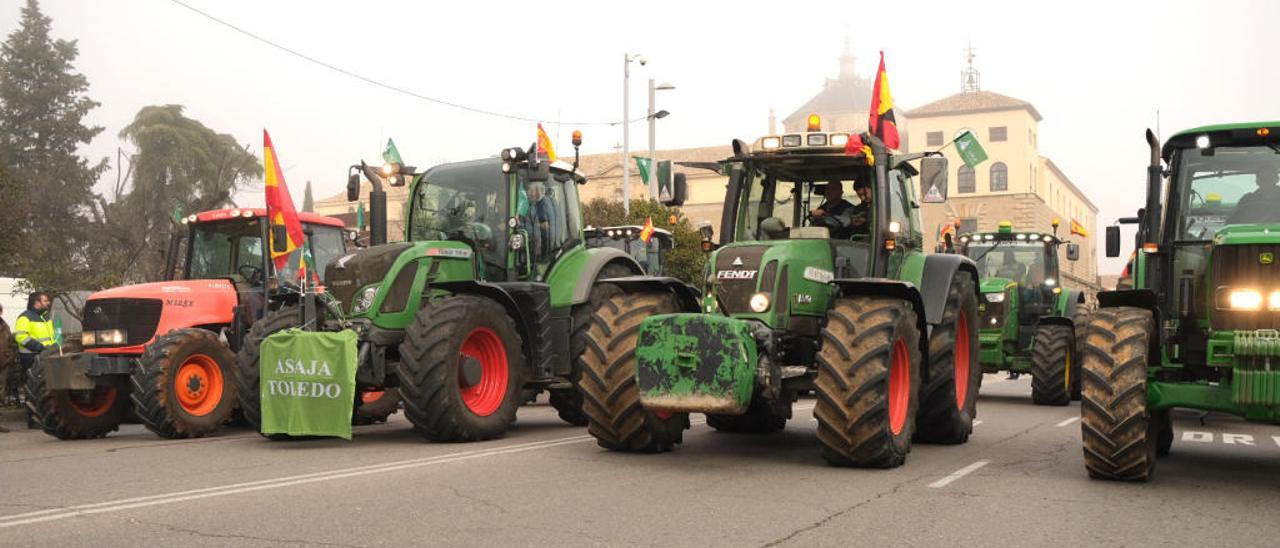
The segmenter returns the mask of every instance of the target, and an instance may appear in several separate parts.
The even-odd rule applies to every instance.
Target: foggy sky
[[[622,59],[625,52],[644,53],[649,65],[632,67],[631,117],[643,116],[647,104],[646,79],[672,82],[678,89],[659,93],[658,107],[672,113],[658,123],[658,148],[709,146],[764,133],[771,106],[783,118],[820,90],[825,78],[834,78],[844,37],[849,35],[862,75],[872,78],[879,49],[885,51],[896,106],[904,111],[957,92],[965,44],[973,43],[984,89],[1032,102],[1041,113],[1039,147],[1100,207],[1098,231],[1119,216],[1132,215],[1141,204],[1145,157],[1144,128],[1155,127],[1159,109],[1161,135],[1207,123],[1280,119],[1279,80],[1272,27],[1280,18],[1280,3],[1264,1],[1164,2],[666,2],[291,2],[183,0],[220,19],[319,60],[426,96],[544,121],[562,155],[570,151],[569,132],[584,130],[584,153],[607,153],[622,141],[620,126],[557,126],[556,121],[617,121],[622,115]],[[532,143],[534,124],[469,113],[389,91],[308,62],[237,33],[168,0],[88,1],[44,0],[41,9],[52,18],[54,37],[79,40],[76,68],[90,80],[89,96],[103,104],[87,120],[106,129],[82,153],[92,158],[115,157],[119,132],[144,105],[184,104],[186,114],[260,152],[262,128],[269,129],[297,205],[309,179],[317,199],[342,191],[348,164],[377,159],[388,136],[394,138],[407,163],[423,166],[492,155],[502,147]],[[17,28],[22,0],[0,0],[0,29],[6,36]],[[635,123],[630,133],[633,151],[647,147],[647,124]],[[260,205],[261,191],[239,194],[240,205]],[[1102,261],[1101,274],[1118,271],[1119,261]],[[102,191],[117,173],[104,174]]]

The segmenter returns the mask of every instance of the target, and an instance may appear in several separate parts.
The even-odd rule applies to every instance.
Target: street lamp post
[[[623,129],[623,147],[622,160],[623,182],[623,195],[624,213],[629,215],[630,188],[629,175],[630,168],[629,149],[629,67],[631,62],[636,61],[642,66],[646,65],[647,61],[643,55],[637,54],[624,54],[624,84],[622,125]]]
[[[648,184],[649,195],[653,199],[659,199],[657,179],[657,164],[655,148],[656,139],[655,132],[656,120],[669,115],[668,111],[664,110],[655,112],[655,99],[656,91],[663,90],[673,90],[676,86],[665,82],[660,85],[655,86],[655,80],[651,78],[648,82],[648,110],[647,114],[648,124],[648,153],[650,174]]]

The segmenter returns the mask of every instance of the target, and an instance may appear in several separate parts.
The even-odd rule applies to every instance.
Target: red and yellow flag
[[[1071,218],[1070,233],[1074,235],[1078,235],[1084,237],[1088,237],[1088,232],[1084,225],[1074,219]]]
[[[546,156],[550,162],[554,162],[557,158],[552,142],[540,123],[537,123],[537,154]]]
[[[897,149],[900,145],[900,140],[893,112],[893,102],[887,77],[883,52],[880,52],[880,62],[873,88],[868,127],[870,132],[882,141],[889,149]]]
[[[639,235],[640,239],[647,244],[651,238],[655,231],[655,228],[651,217],[647,217],[646,222]]]
[[[843,153],[847,155],[854,155],[861,154],[865,156],[868,165],[874,165],[875,159],[871,147],[863,141],[861,134],[850,134],[845,146]]]
[[[286,266],[289,254],[303,245],[305,236],[284,179],[275,151],[268,133],[264,128],[264,174],[267,217],[271,226],[284,226],[287,236],[287,243],[285,252],[276,253],[270,239],[267,247],[278,271]],[[300,273],[305,273],[306,267],[305,258],[300,266]],[[274,238],[274,232],[269,230],[269,238]]]

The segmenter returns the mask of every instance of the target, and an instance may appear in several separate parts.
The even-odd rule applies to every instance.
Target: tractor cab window
[[[261,286],[265,278],[263,270],[265,249],[262,242],[260,224],[257,219],[245,219],[203,223],[196,224],[192,230],[189,255],[188,278],[193,279],[222,278],[232,278],[235,282]]]
[[[310,245],[314,264],[307,267],[324,281],[325,267],[330,261],[346,253],[346,242],[341,228],[335,227],[311,224],[304,224],[304,230],[308,232],[307,240]],[[296,283],[299,277],[298,273],[301,260],[301,253],[291,253],[285,265],[277,274],[280,279]]]
[[[495,163],[477,162],[473,165],[438,171],[429,171],[416,186],[410,207],[409,234],[411,240],[449,240],[467,243],[482,260],[486,277],[500,280],[506,266],[506,240],[507,176],[500,171]]]
[[[543,276],[564,247],[579,236],[579,213],[577,206],[576,184],[570,178],[562,181],[555,177],[545,181],[524,181],[518,186],[516,211],[518,222],[528,236],[528,250],[533,263],[536,277]]]
[[[966,249],[966,254],[977,263],[979,278],[1006,278],[1025,287],[1038,286],[1045,282],[1049,268],[1050,256],[1056,258],[1055,254],[1047,253],[1044,243],[1038,241],[988,240],[980,243],[970,243]]]
[[[1186,149],[1179,152],[1178,180],[1181,184],[1181,202],[1184,206],[1179,228],[1179,240],[1210,240],[1219,231],[1229,225],[1269,223],[1280,223],[1280,151],[1267,146],[1253,147],[1218,147],[1211,149]]]
[[[860,166],[827,173],[817,170],[812,173],[774,173],[762,169],[754,170],[746,177],[736,239],[741,240],[762,240],[824,237],[842,240],[854,240],[865,239],[873,223],[872,174],[870,168]],[[860,181],[864,181],[867,185],[862,189]],[[833,190],[837,185],[840,191]]]

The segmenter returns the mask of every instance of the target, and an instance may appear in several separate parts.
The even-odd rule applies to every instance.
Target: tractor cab
[[[644,269],[646,274],[653,276],[662,276],[666,256],[674,247],[674,235],[666,229],[654,228],[647,243],[641,237],[645,227],[634,225],[598,227],[589,227],[584,230],[587,248],[608,247],[621,250],[635,258]]]

